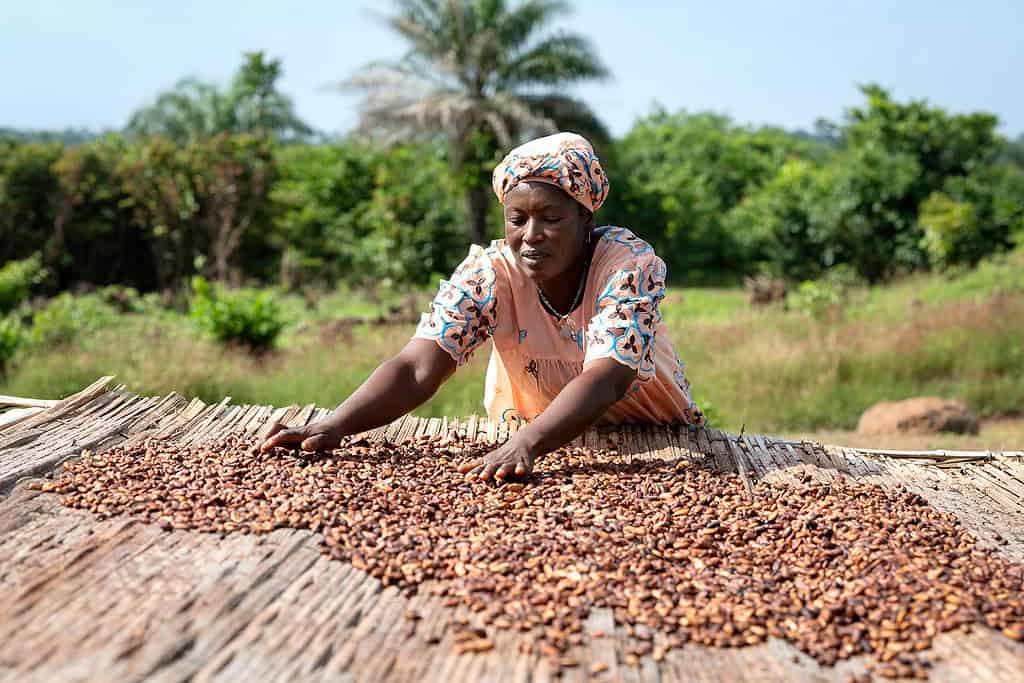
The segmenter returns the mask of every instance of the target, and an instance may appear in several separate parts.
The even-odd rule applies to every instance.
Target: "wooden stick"
[[[12,396],[0,395],[0,406],[23,407],[46,408],[53,406],[59,401],[51,400],[39,399],[16,397]]]
[[[18,408],[0,413],[0,427],[15,424],[32,416],[45,409],[37,407],[30,407],[26,408]]]
[[[936,459],[959,458],[991,459],[998,455],[1020,455],[1022,452],[1008,452],[1000,453],[989,450],[983,451],[955,450],[908,451],[861,448],[853,447],[859,452],[896,458],[927,458]]]
[[[748,500],[753,498],[753,490],[752,485],[741,450],[737,446],[732,440],[726,436],[725,440],[728,448],[736,463],[738,472],[745,487]]]

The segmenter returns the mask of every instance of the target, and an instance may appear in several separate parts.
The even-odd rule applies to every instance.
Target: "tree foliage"
[[[607,163],[612,187],[608,208],[599,215],[600,220],[629,226],[656,246],[674,274],[696,283],[737,276],[749,269],[749,255],[745,249],[747,225],[723,222],[727,212],[751,192],[774,176],[788,159],[828,155],[828,150],[813,142],[800,139],[776,128],[748,128],[735,125],[726,116],[708,113],[669,113],[660,110],[637,122],[631,131],[615,145],[616,155]]]
[[[133,224],[143,233],[149,245],[158,283],[164,287],[173,286],[197,270],[222,281],[241,278],[241,272],[233,269],[232,259],[252,226],[264,229],[268,219],[268,198],[274,178],[273,147],[266,139],[245,135],[220,135],[208,140],[195,142],[179,147],[159,136],[130,148],[120,162],[118,170],[126,197],[123,205],[131,207]]]
[[[1005,251],[1012,247],[1016,236],[1024,235],[1024,172],[1007,164],[975,167],[968,175],[947,177],[942,189],[929,195],[920,206],[919,223],[923,232],[923,245],[929,256],[932,264],[938,266],[973,265],[992,252]]]
[[[37,253],[26,259],[7,262],[0,269],[0,317],[4,316],[27,301],[32,290],[44,280],[46,272]]]
[[[279,91],[277,83],[282,74],[280,59],[266,59],[263,52],[245,53],[243,63],[226,89],[190,77],[180,81],[171,89],[160,94],[152,104],[142,107],[131,116],[125,132],[134,137],[161,136],[181,145],[204,140],[225,134],[246,134],[269,137],[284,141],[305,140],[313,130],[296,115],[291,99]]]
[[[373,149],[368,145],[343,144],[326,146],[292,146],[281,149],[277,156],[279,178],[271,193],[274,210],[274,228],[268,237],[269,246],[282,255],[278,263],[278,280],[287,289],[310,281],[333,282],[354,271],[356,243],[351,237],[358,232],[355,217],[372,192],[374,185],[375,166]]]
[[[773,275],[801,281],[814,278],[835,261],[835,255],[827,229],[816,216],[817,207],[821,206],[830,189],[831,180],[808,160],[794,159],[784,164],[763,186],[753,191],[724,216],[725,230],[735,235],[743,253],[756,263],[756,267]]]
[[[746,244],[761,269],[795,279],[815,278],[836,264],[848,264],[862,277],[872,282],[928,266],[972,263],[988,253],[1007,248],[1020,205],[1012,170],[996,171],[1004,143],[995,132],[997,117],[983,113],[952,115],[923,101],[897,102],[883,88],[872,85],[862,87],[867,103],[851,109],[839,131],[840,150],[824,163],[784,166],[777,177],[745,196],[725,221],[736,234],[748,226]]]
[[[463,213],[466,190],[476,181],[478,208],[492,225],[500,225],[501,209],[487,188],[484,161],[495,154],[494,130],[476,131],[462,163],[440,136],[388,146],[360,137],[341,138],[328,144],[280,144],[268,135],[223,133],[179,143],[161,135],[140,138],[111,135],[75,146],[0,141],[0,264],[28,259],[36,253],[48,277],[33,292],[51,293],[79,285],[131,284],[141,291],[183,290],[193,275],[228,283],[279,283],[288,288],[382,279],[398,283],[423,283],[449,271],[466,253]],[[1024,170],[1013,161],[1012,146],[994,133],[995,118],[985,114],[951,114],[921,102],[897,102],[881,89],[866,87],[864,104],[851,110],[842,124],[819,125],[813,135],[742,126],[719,114],[656,111],[638,121],[624,137],[600,149],[613,189],[597,221],[628,226],[651,242],[668,263],[673,280],[693,284],[729,282],[760,271],[796,281],[815,280],[841,269],[873,282],[916,269],[967,265],[1024,241]]]
[[[1015,166],[1022,171],[1024,171],[1024,133],[1021,133],[1016,139],[1007,142],[1001,156],[1001,160],[1009,163]]]
[[[79,146],[67,148],[52,167],[60,190],[53,199],[53,230],[44,251],[46,265],[54,272],[58,289],[67,289],[79,281],[94,283],[126,283],[149,289],[156,287],[159,282],[153,276],[152,261],[146,249],[146,244],[125,208],[130,201],[119,168],[120,161],[130,152],[123,138],[111,135]]]
[[[458,190],[442,147],[436,144],[402,145],[387,150],[357,140],[340,146],[284,148],[280,156],[281,179],[272,195],[277,209],[273,240],[285,256],[281,262],[284,283],[314,279],[330,281],[365,279],[371,275],[399,282],[422,282],[437,273],[447,273],[465,254],[465,236],[459,227]]]
[[[0,142],[0,263],[29,257],[49,241],[54,218],[53,201],[60,188],[52,167],[64,151],[59,144],[21,144],[13,142]]]

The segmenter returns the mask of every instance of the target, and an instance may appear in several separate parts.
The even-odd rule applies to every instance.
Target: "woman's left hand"
[[[485,481],[495,478],[502,480],[513,477],[527,477],[532,473],[535,461],[534,455],[526,445],[515,439],[511,439],[484,457],[463,464],[458,467],[458,471],[470,477],[477,477]]]

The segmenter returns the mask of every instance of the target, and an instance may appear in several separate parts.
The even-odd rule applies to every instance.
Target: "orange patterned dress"
[[[693,428],[705,425],[705,417],[691,398],[690,384],[661,320],[659,305],[665,294],[666,266],[650,245],[625,228],[607,227],[595,230],[596,242],[581,304],[568,317],[568,330],[542,307],[536,284],[520,270],[509,247],[500,239],[483,248],[475,244],[449,280],[443,281],[428,313],[423,314],[414,337],[435,340],[460,366],[488,339],[494,340],[484,391],[484,405],[491,420],[529,421],[541,413],[561,390],[591,362],[608,357],[637,370],[637,378],[625,396],[607,411],[602,421],[612,423],[639,422],[688,425]]]

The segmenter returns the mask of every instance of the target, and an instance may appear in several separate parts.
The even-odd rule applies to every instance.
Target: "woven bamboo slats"
[[[263,537],[237,534],[224,538],[183,531],[166,532],[126,517],[97,521],[85,512],[63,508],[53,495],[34,492],[19,483],[47,472],[86,448],[98,449],[154,437],[191,442],[230,432],[259,434],[276,420],[297,426],[327,414],[317,406],[234,406],[227,399],[212,405],[178,396],[139,397],[105,377],[76,395],[0,426],[0,680],[235,681],[547,681],[553,678],[545,658],[518,654],[516,633],[498,632],[494,652],[469,656],[454,655],[448,612],[423,592],[409,600],[347,564],[328,560],[318,552],[316,536],[305,531],[279,530]],[[967,528],[984,541],[1002,543],[1005,555],[1024,562],[1024,453],[871,451],[745,434],[629,426],[611,430],[592,430],[576,441],[590,447],[616,446],[624,459],[683,458],[739,473],[745,482],[823,480],[846,476],[917,491],[938,508],[955,513]],[[824,669],[782,640],[733,651],[687,645],[658,664],[647,660],[639,668],[627,667],[618,637],[595,639],[580,655],[581,667],[564,671],[563,681],[587,681],[592,662],[603,661],[611,668],[594,680],[675,682],[734,680],[839,681],[865,669],[863,657]],[[984,629],[942,635],[936,640],[934,680],[1017,681],[1024,666],[1024,646]],[[499,443],[516,430],[473,415],[461,420],[405,417],[365,436],[393,441],[458,434],[477,442]],[[609,610],[594,610],[587,628],[617,635]],[[412,607],[424,616],[414,623],[402,617]]]

